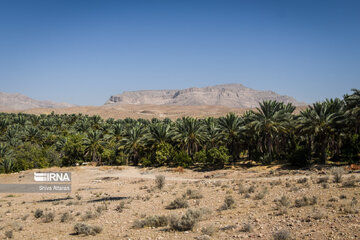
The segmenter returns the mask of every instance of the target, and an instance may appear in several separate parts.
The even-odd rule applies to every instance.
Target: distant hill
[[[121,94],[114,95],[104,104],[112,104],[116,103],[121,104],[142,104],[165,105],[193,106],[198,105],[211,105],[224,106],[234,108],[251,108],[258,107],[259,103],[265,100],[275,100],[281,102],[294,104],[296,106],[302,106],[307,104],[305,103],[296,101],[293,97],[278,94],[272,91],[261,91],[248,88],[240,84],[226,84],[224,85],[219,85],[200,88],[191,88],[180,90],[152,90],[130,91],[126,91]]]
[[[49,101],[39,101],[18,93],[12,94],[13,93],[8,93],[0,92],[0,110],[23,110],[37,108],[61,108],[72,107],[76,106],[76,105],[65,103],[60,103]]]

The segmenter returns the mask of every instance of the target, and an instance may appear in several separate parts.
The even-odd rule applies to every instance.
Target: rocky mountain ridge
[[[37,108],[61,108],[72,107],[76,106],[76,105],[65,103],[61,103],[49,101],[39,101],[18,93],[8,93],[0,92],[0,110],[4,110],[8,109],[15,110],[21,110]]]
[[[272,91],[263,91],[251,89],[246,87],[241,84],[225,84],[223,85],[210,86],[202,88],[190,88],[179,90],[150,90],[130,91],[126,91],[121,94],[114,95],[104,104],[144,104],[167,105],[192,106],[199,105],[211,105],[241,108],[253,108],[258,106],[258,103],[264,100],[274,100],[286,103],[291,103],[297,106],[303,106],[307,103],[299,102],[292,97],[284,95],[280,95]]]

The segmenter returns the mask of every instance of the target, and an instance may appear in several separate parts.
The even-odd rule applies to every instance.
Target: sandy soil
[[[176,106],[154,105],[136,105],[114,104],[95,107],[96,106],[87,106],[53,109],[49,108],[45,109],[40,108],[38,109],[32,109],[20,111],[8,110],[1,110],[4,112],[19,112],[33,114],[49,114],[53,112],[57,114],[76,114],[81,113],[85,115],[98,115],[105,119],[110,118],[119,119],[123,119],[128,117],[137,119],[139,118],[148,119],[157,118],[161,119],[168,118],[174,120],[185,116],[202,118],[207,117],[218,117],[223,116],[230,112],[233,112],[240,115],[250,109],[230,108],[222,106]],[[298,107],[295,112],[298,112],[306,107]]]
[[[360,174],[355,172],[346,172],[341,183],[334,183],[329,170],[284,170],[278,167],[261,167],[246,169],[233,169],[203,172],[188,170],[178,172],[168,168],[146,169],[131,167],[102,167],[83,166],[70,168],[34,170],[0,176],[0,183],[33,183],[33,171],[72,171],[72,192],[60,194],[22,193],[0,193],[0,238],[6,239],[5,235],[12,231],[13,239],[169,239],[274,239],[273,234],[281,230],[286,230],[292,235],[292,239],[360,239],[360,229],[359,204],[360,196]],[[171,230],[169,226],[154,228],[148,227],[137,229],[133,228],[134,222],[149,216],[179,214],[184,213],[189,209],[208,209],[201,220],[197,222],[193,230],[182,232]],[[175,210],[166,209],[167,205],[177,197],[181,197],[188,189],[199,190],[202,196],[199,200],[186,197],[189,207]],[[74,227],[75,223],[84,223],[91,226],[100,226],[103,230],[95,236],[74,235]],[[294,201],[305,196],[311,198],[315,196],[318,202],[297,208]],[[227,210],[218,211],[224,202],[224,198],[230,194],[235,201],[234,207]],[[45,214],[51,212],[55,214],[55,218],[48,223],[44,217],[35,218],[34,214],[37,209],[43,210]],[[156,188],[154,179],[158,175],[165,175],[165,185],[163,189]],[[290,205],[280,207],[278,201],[284,195],[288,200]],[[354,186],[348,187],[343,186],[354,175],[356,179]],[[70,214],[69,221],[61,222],[61,217],[66,212]],[[244,231],[244,223],[253,227],[250,232]],[[89,219],[85,219],[87,210],[95,214]],[[115,210],[121,203],[125,205],[121,212]],[[254,193],[249,189],[253,185]]]

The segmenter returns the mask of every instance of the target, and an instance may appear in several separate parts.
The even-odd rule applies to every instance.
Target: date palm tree
[[[229,113],[224,117],[220,117],[219,120],[219,125],[220,135],[224,142],[227,146],[232,156],[233,164],[234,164],[237,159],[238,155],[240,151],[239,146],[240,142],[241,134],[245,129],[245,127],[242,122],[240,118],[233,113]]]
[[[188,117],[182,117],[184,118],[178,120],[175,127],[174,132],[174,140],[179,143],[180,147],[184,149],[193,160],[193,158],[195,153],[197,152],[204,142],[206,138],[206,133],[203,125],[200,120]]]
[[[143,147],[144,146],[144,142],[145,130],[142,124],[137,123],[126,127],[125,130],[123,139],[121,140],[121,144],[124,149],[125,153],[128,154],[129,158],[133,161],[134,165],[138,165],[139,160],[140,156],[140,151]],[[126,164],[128,165],[128,160]]]
[[[83,139],[83,143],[85,147],[85,155],[89,155],[92,159],[93,162],[98,162],[96,163],[100,165],[102,164],[101,159],[101,152],[103,148],[104,142],[104,138],[102,131],[98,130],[90,130],[87,134],[87,136]]]
[[[284,106],[284,104],[276,101],[268,100],[270,101],[263,101],[257,109],[257,112],[253,112],[252,121],[249,126],[253,129],[257,136],[258,147],[260,148],[261,152],[266,153],[268,159],[263,161],[270,163],[272,161],[274,149],[275,142],[280,134],[286,131],[286,127],[285,123],[290,111],[292,110],[291,105]]]
[[[308,110],[302,111],[300,113],[299,121],[300,125],[299,126],[300,132],[308,136],[313,134],[313,139],[317,140],[320,147],[320,155],[321,163],[325,164],[327,159],[327,151],[331,137],[332,137],[336,131],[336,126],[341,123],[343,115],[340,109],[336,108],[328,102],[317,102],[310,106]]]

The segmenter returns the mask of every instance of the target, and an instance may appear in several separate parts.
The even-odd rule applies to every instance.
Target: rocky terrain
[[[180,90],[155,90],[133,91],[126,91],[121,94],[111,96],[106,104],[122,103],[123,104],[144,104],[167,105],[194,106],[195,105],[210,105],[223,106],[235,108],[253,108],[258,106],[258,103],[264,100],[274,100],[286,103],[292,103],[297,106],[302,106],[307,104],[297,101],[291,97],[277,94],[277,93],[270,91],[261,91],[248,88],[240,84],[227,84],[223,85],[219,85],[202,88],[191,88]]]
[[[72,172],[72,193],[0,193],[0,239],[50,239],[54,240],[71,239],[122,239],[126,240],[161,239],[205,240],[214,239],[258,239],[281,240],[300,239],[309,240],[336,239],[340,240],[360,238],[359,198],[360,194],[359,172],[341,171],[323,167],[306,170],[286,170],[282,166],[242,168],[212,171],[197,171],[179,168],[159,168],[155,169],[128,167],[107,167],[80,166],[68,168],[53,168],[41,170],[30,170],[18,173],[0,175],[0,183],[33,183],[33,173],[40,171],[52,172],[63,171]]]
[[[60,103],[49,101],[39,101],[18,93],[12,94],[13,93],[8,93],[0,92],[0,110],[21,110],[37,108],[59,108],[72,107],[76,105],[65,103]]]

